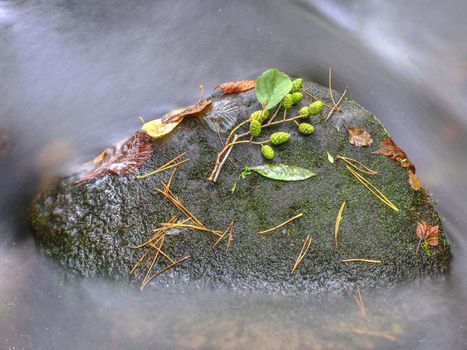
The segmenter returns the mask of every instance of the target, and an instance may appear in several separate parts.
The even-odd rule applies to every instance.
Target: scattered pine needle
[[[232,220],[224,232],[214,244],[212,248],[213,250],[227,235],[228,239],[228,246],[230,243],[230,239],[233,226],[233,222]]]
[[[352,158],[344,156],[338,155],[337,154],[336,159],[340,159],[342,160],[348,165],[353,168],[357,171],[370,175],[374,175],[378,174],[378,172],[368,167],[362,163]]]
[[[136,249],[141,248],[154,242],[159,240],[162,235],[165,234],[163,229],[159,228],[156,228],[154,231],[154,235],[147,241],[137,246],[131,247],[134,249]],[[169,223],[162,224],[159,226],[163,226],[167,224],[172,224],[176,222],[177,220],[178,219],[174,216],[167,222]]]
[[[378,264],[382,263],[382,261],[380,260],[362,259],[363,258],[355,258],[351,259],[344,259],[340,261],[344,263],[355,262],[364,262]]]
[[[328,81],[329,93],[331,100],[334,106],[336,106],[336,103],[333,95],[332,84],[332,69],[333,68],[329,67]]]
[[[340,98],[334,106],[330,111],[328,115],[325,120],[326,123],[330,118],[331,117],[333,112],[337,109],[340,103],[341,103],[345,96],[347,91],[347,89],[346,88]]]
[[[156,191],[160,192],[163,196],[170,200],[180,211],[194,223],[195,223],[195,226],[200,227],[206,229],[206,228],[189,210],[174,196],[172,191],[165,185],[164,184],[165,190],[165,191],[159,190],[161,189],[156,188]]]
[[[361,175],[359,174],[353,169],[347,165],[346,166],[347,170],[373,194],[385,204],[396,212],[400,210],[383,194],[383,193],[372,184],[365,178]]]
[[[233,222],[232,220],[232,225],[229,232],[228,237],[228,241],[226,247],[226,253],[228,252],[231,247],[233,240]]]
[[[383,338],[393,342],[394,342],[398,339],[396,337],[390,334],[382,332],[373,331],[365,329],[357,328],[356,328],[352,330],[352,331],[357,334],[366,335],[370,336]]]
[[[359,309],[359,313],[361,318],[365,318],[367,314],[363,299],[362,294],[360,290],[360,287],[357,287],[357,292],[355,292],[349,289],[347,289],[347,291],[354,299]]]
[[[191,160],[188,158],[177,163],[168,165],[165,165],[159,168],[154,171],[144,175],[138,176],[137,177],[138,179],[142,179],[167,170],[172,168],[177,167],[185,163]]]
[[[313,98],[314,100],[321,101],[325,107],[329,108],[330,109],[334,107],[324,102],[310,91],[304,88],[302,88],[305,93],[306,94]],[[335,109],[338,111],[340,111],[340,109],[338,108]]]
[[[294,220],[304,215],[303,213],[300,213],[295,216],[278,225],[274,227],[263,231],[257,232],[257,234],[263,234],[271,232],[276,230]]]
[[[212,233],[217,236],[221,236],[222,234],[220,231],[208,229],[209,228],[183,223],[176,223],[172,224],[163,224],[166,229],[177,228],[182,228],[193,229]]]
[[[301,250],[297,258],[291,271],[291,274],[294,274],[297,269],[300,265],[302,261],[307,253],[312,242],[311,236],[309,234],[305,239]]]
[[[343,219],[342,214],[346,204],[346,201],[344,201],[341,206],[339,210],[338,214],[336,218],[334,236],[334,250],[337,250],[338,246],[338,235],[339,231],[340,223],[342,220]]]
[[[162,269],[156,273],[146,279],[145,280],[141,286],[140,289],[143,290],[146,285],[152,280],[159,275],[178,264],[190,258],[191,258],[191,256],[187,256],[183,258],[178,260]]]

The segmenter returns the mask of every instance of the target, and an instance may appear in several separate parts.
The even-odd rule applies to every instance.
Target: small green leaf
[[[247,176],[251,174],[251,170],[248,166],[244,166],[241,173],[240,174],[234,183],[231,189],[231,193],[233,194],[236,190],[238,181],[241,179],[245,179]]]
[[[334,159],[332,155],[328,152],[327,151],[327,156],[328,160],[330,163],[334,163]]]
[[[289,93],[292,88],[292,81],[288,75],[276,69],[271,69],[266,71],[262,74],[256,79],[256,94],[258,101],[262,104],[264,109],[268,110],[274,107],[281,102],[282,99]]]
[[[258,166],[250,167],[251,171],[254,171],[265,177],[276,180],[289,181],[297,181],[304,180],[313,176],[316,176],[316,174],[307,169],[296,166],[283,164],[265,164]]]

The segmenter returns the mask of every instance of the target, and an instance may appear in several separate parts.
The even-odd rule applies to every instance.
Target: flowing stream
[[[467,205],[467,40],[466,1],[380,1],[376,0],[254,1],[154,1],[92,0],[12,1],[0,0],[0,303],[0,349],[347,349],[465,349],[467,345]],[[416,165],[418,176],[431,193],[443,220],[453,252],[451,274],[435,281],[410,281],[393,290],[363,290],[364,310],[360,309],[351,295],[301,296],[238,294],[231,291],[189,290],[183,293],[151,289],[142,292],[124,283],[71,278],[40,253],[27,225],[27,208],[35,192],[67,169],[96,156],[103,149],[141,127],[137,115],[150,119],[174,108],[197,102],[200,83],[209,90],[220,82],[254,78],[270,66],[326,84],[329,65],[333,67],[333,86],[340,90],[349,86],[349,94],[379,118]]]

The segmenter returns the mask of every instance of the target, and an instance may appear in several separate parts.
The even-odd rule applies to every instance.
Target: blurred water
[[[462,1],[277,1],[118,1],[53,1],[0,1],[0,164],[2,171],[0,190],[0,348],[13,349],[181,348],[356,349],[363,348],[466,349],[467,257],[466,253],[467,151],[467,80],[466,3]],[[137,115],[149,117],[197,100],[199,83],[209,89],[223,81],[254,78],[269,66],[326,83],[328,66],[332,66],[335,88],[350,87],[349,94],[378,116],[417,166],[418,177],[433,193],[453,247],[452,271],[446,279],[430,282],[415,282],[392,291],[364,291],[367,318],[360,318],[357,306],[351,296],[333,296],[292,298],[283,296],[234,295],[226,291],[188,291],[182,294],[150,290],[140,293],[125,285],[105,282],[72,280],[38,253],[25,221],[26,208],[36,188],[69,165],[93,158],[102,149],[140,127]]]

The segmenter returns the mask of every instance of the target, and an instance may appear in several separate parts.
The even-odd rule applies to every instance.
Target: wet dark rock
[[[130,270],[145,250],[131,248],[148,240],[159,223],[167,222],[174,214],[183,217],[174,206],[154,189],[161,188],[161,180],[167,181],[170,171],[143,179],[135,177],[155,169],[185,150],[191,160],[178,170],[172,189],[184,204],[208,227],[222,231],[234,220],[232,249],[226,253],[224,241],[216,250],[211,248],[217,237],[207,233],[191,230],[168,236],[165,242],[165,251],[176,259],[191,254],[190,259],[154,279],[153,285],[182,288],[187,285],[287,293],[337,291],[349,286],[387,287],[422,276],[438,276],[448,271],[450,252],[441,226],[439,248],[433,248],[431,257],[427,257],[421,250],[416,258],[417,239],[414,231],[418,220],[425,219],[433,225],[440,225],[440,219],[423,192],[412,190],[408,182],[408,171],[384,156],[372,154],[386,135],[386,131],[375,117],[352,100],[343,100],[340,111],[325,125],[326,107],[322,114],[310,118],[316,129],[312,136],[300,135],[294,122],[265,130],[260,139],[274,131],[290,131],[292,135],[289,143],[277,147],[274,161],[309,168],[319,175],[300,182],[277,182],[253,174],[239,183],[233,195],[230,190],[240,171],[227,162],[217,183],[208,182],[220,144],[218,137],[209,127],[217,114],[228,106],[228,127],[232,126],[232,119],[242,120],[259,108],[254,90],[235,95],[213,94],[213,110],[206,117],[211,121],[203,125],[195,118],[187,119],[170,135],[153,141],[153,155],[136,173],[123,176],[107,176],[75,185],[79,174],[64,178],[52,188],[36,197],[31,212],[32,227],[43,251],[56,259],[69,270],[84,276],[102,276],[113,279],[128,279]],[[380,172],[370,180],[401,210],[397,213],[383,204],[346,171],[342,162],[331,164],[327,159],[327,150],[331,155],[341,154],[356,159]],[[265,163],[258,146],[238,145],[230,156],[239,166]],[[372,136],[374,143],[366,149],[350,145],[344,125],[348,127],[364,127]],[[309,233],[313,240],[310,250],[295,274],[289,274],[305,238]],[[339,249],[333,250],[334,225],[340,205],[346,199],[347,203],[340,229]],[[305,216],[268,235],[257,235],[256,232],[275,226],[302,211]],[[382,259],[382,264],[356,263],[341,263],[346,258]],[[311,82],[305,86],[327,101],[327,89]],[[300,107],[313,101],[306,96],[289,112],[289,116],[295,115]]]

